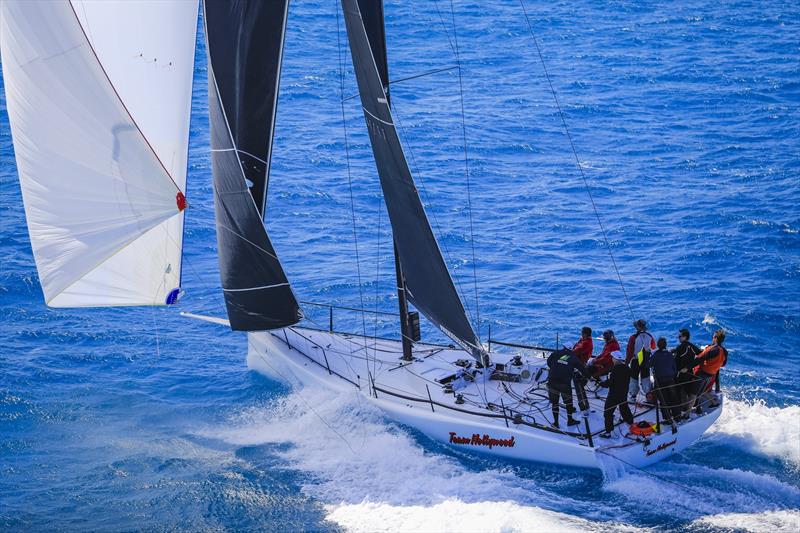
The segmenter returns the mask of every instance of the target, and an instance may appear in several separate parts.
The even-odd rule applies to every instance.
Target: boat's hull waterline
[[[589,393],[590,410],[579,426],[566,428],[562,409],[560,431],[550,427],[551,415],[540,368],[546,368],[545,360],[539,353],[523,359],[523,368],[506,367],[509,372],[527,370],[530,377],[517,382],[492,380],[452,381],[454,392],[441,383],[461,368],[454,363],[465,356],[464,352],[441,346],[417,345],[413,362],[402,365],[400,342],[293,327],[270,332],[252,332],[248,334],[248,364],[250,368],[300,387],[321,387],[348,394],[357,391],[397,422],[414,428],[435,440],[461,450],[515,459],[589,468],[603,468],[612,456],[628,466],[642,467],[655,463],[685,449],[697,440],[721,414],[721,405],[680,423],[674,429],[663,423],[662,431],[638,440],[627,434],[627,425],[618,425],[611,440],[600,438],[605,390],[601,388]],[[657,421],[654,409],[649,409],[636,415],[637,420]],[[495,355],[495,362],[506,363],[512,355]],[[587,437],[586,420],[593,438]],[[456,403],[459,393],[465,403]]]

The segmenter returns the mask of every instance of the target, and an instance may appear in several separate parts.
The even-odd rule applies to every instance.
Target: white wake
[[[329,520],[350,531],[610,531],[628,531],[637,529],[609,519],[588,520],[553,510],[559,508],[570,508],[583,515],[598,515],[591,506],[537,487],[535,482],[521,478],[509,470],[492,470],[470,471],[453,458],[425,451],[406,431],[386,422],[373,407],[354,395],[347,398],[329,392],[304,390],[291,394],[280,402],[267,407],[248,410],[240,415],[231,427],[208,431],[206,436],[222,439],[234,445],[253,445],[271,443],[290,443],[290,447],[280,453],[292,468],[306,473],[308,480],[302,490],[308,495],[324,503]]]
[[[407,431],[385,420],[377,409],[356,393],[345,395],[322,390],[301,389],[272,404],[242,411],[226,427],[207,430],[206,435],[235,445],[290,444],[277,452],[292,470],[305,473],[304,493],[324,504],[327,519],[348,531],[597,531],[641,529],[631,526],[639,509],[676,518],[701,529],[711,526],[723,528],[737,527],[749,531],[792,531],[797,526],[800,489],[768,475],[732,468],[709,468],[699,464],[664,463],[650,470],[663,480],[646,473],[616,468],[606,473],[605,482],[597,489],[611,494],[601,503],[564,496],[508,469],[490,468],[471,470],[452,457],[421,446]],[[798,407],[772,408],[764,404],[727,400],[724,413],[708,437],[800,465]]]

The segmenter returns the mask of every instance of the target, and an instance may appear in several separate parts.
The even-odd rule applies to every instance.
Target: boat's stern
[[[662,424],[661,433],[654,433],[646,437],[634,437],[629,435],[622,438],[622,442],[616,441],[612,443],[598,446],[595,450],[598,456],[598,464],[605,464],[607,457],[615,458],[626,465],[641,468],[663,460],[672,455],[682,451],[697,441],[721,415],[724,403],[723,394],[718,394],[719,405],[705,411],[700,415],[693,414],[690,420],[682,422],[676,426],[674,431],[670,426]]]

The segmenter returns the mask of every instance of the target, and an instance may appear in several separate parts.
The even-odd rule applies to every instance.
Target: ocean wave
[[[603,490],[619,494],[632,501],[672,516],[693,520],[702,517],[734,512],[756,514],[768,511],[797,508],[800,504],[800,490],[769,475],[737,469],[717,469],[689,463],[665,463],[643,471],[627,471],[604,483]]]
[[[595,522],[542,509],[520,505],[511,501],[467,503],[456,498],[427,506],[420,505],[400,506],[386,504],[366,503],[351,505],[327,506],[329,510],[328,519],[348,531],[381,532],[407,531],[472,532],[543,532],[632,531],[647,531],[646,528]]]
[[[691,525],[705,531],[709,526],[722,529],[752,532],[793,533],[800,531],[800,511],[794,510],[779,510],[753,514],[741,513],[731,513],[712,515],[698,519]]]
[[[710,438],[724,439],[729,436],[728,444],[743,446],[749,452],[763,454],[781,459],[788,462],[795,468],[800,469],[800,406],[794,405],[783,407],[769,407],[763,400],[747,401],[732,400],[727,399],[719,420],[710,429],[708,433]]]

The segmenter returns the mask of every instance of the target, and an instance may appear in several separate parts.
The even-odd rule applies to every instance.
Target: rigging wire
[[[438,0],[434,0],[434,5],[442,27],[444,32],[446,36],[450,47],[455,55],[455,48],[452,40],[447,26],[444,21],[444,19],[439,7]]]
[[[480,314],[477,277],[476,264],[475,243],[473,225],[473,213],[471,195],[471,186],[468,151],[465,121],[465,113],[462,74],[457,32],[454,11],[453,0],[450,0],[451,16],[454,37],[455,53],[459,84],[461,119],[464,159],[464,165],[467,193],[471,251],[472,257],[473,282],[474,290],[476,317],[476,332],[479,343],[481,342],[480,329]]]
[[[599,226],[610,258],[624,296],[629,311],[633,320],[636,318],[626,290],[609,241],[605,227],[602,222],[601,218],[593,197],[590,187],[579,158],[571,135],[569,131],[565,117],[549,74],[537,39],[534,32],[524,4],[524,0],[519,0],[530,35],[534,44],[543,69],[544,74],[547,81],[562,122],[563,127],[569,141],[572,152],[578,169],[583,181]]]
[[[414,168],[413,176],[419,179],[419,190],[421,190],[424,196],[425,203],[432,207],[433,205],[430,199],[423,175],[420,171],[410,143],[404,143],[404,152],[407,152],[411,159],[411,163]],[[426,210],[426,214],[430,214],[436,234],[440,235],[442,239],[437,239],[437,243],[444,254],[446,260],[446,264],[455,264],[448,248],[444,240],[444,236],[434,209]],[[399,137],[404,138],[411,138],[405,134],[406,132],[395,100],[392,110],[392,117],[396,119],[396,124],[399,128]],[[465,302],[464,291],[457,276],[454,276],[447,271],[451,279],[461,300]],[[464,308],[470,322],[472,321],[472,316],[468,307]]]
[[[379,319],[378,309],[379,303],[380,270],[381,262],[381,253],[382,235],[381,231],[382,227],[382,208],[383,206],[382,195],[379,195],[377,221],[377,231],[378,239],[376,255],[376,264],[374,306],[374,325],[373,334],[374,338],[373,347],[373,356],[377,359],[377,339]],[[376,375],[377,365],[377,360],[373,368],[373,375]]]
[[[455,70],[458,66],[450,66],[452,67],[447,67],[435,69],[402,78],[388,81],[389,86],[399,83],[416,79],[439,73]],[[345,98],[344,97],[344,101],[348,101],[360,96],[358,93],[352,95]]]
[[[356,267],[359,290],[360,308],[364,309],[363,287],[362,283],[358,242],[358,238],[352,181],[349,151],[349,144],[344,103],[344,63],[342,55],[341,30],[340,18],[338,5],[334,3],[336,13],[337,33],[337,42],[339,67],[340,89],[340,104],[345,145],[345,151],[351,211],[351,216],[355,251]],[[368,355],[367,348],[366,319],[363,311],[361,314],[362,327],[364,338],[365,354]],[[370,376],[369,363],[367,359],[367,371]]]
[[[153,325],[155,333],[155,340],[157,356],[160,360],[161,355],[160,352],[160,344],[158,324],[156,318],[155,307],[152,307],[152,313]]]

